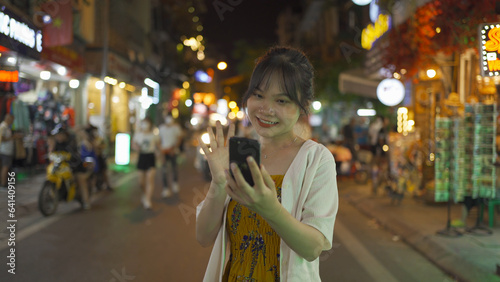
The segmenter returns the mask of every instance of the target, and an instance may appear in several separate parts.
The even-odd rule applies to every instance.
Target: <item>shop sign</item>
[[[115,163],[118,165],[128,165],[130,162],[130,149],[131,139],[129,134],[123,133],[119,133],[116,135],[115,142]]]
[[[1,7],[0,14],[0,44],[20,54],[28,56],[36,59],[40,59],[40,53],[42,50],[42,32],[34,27],[35,26],[22,20],[22,19],[3,7]]]
[[[374,24],[370,24],[362,31],[361,38],[361,44],[364,49],[369,50],[371,49],[375,41],[381,37],[390,29],[391,23],[391,17],[388,15],[380,14]]]
[[[388,78],[381,81],[377,88],[377,97],[381,103],[387,106],[394,106],[402,102],[405,96],[405,89],[403,83],[397,79],[392,78]]]
[[[19,71],[0,70],[0,82],[18,82],[19,80]]]
[[[500,75],[500,60],[499,56],[500,52],[500,23],[488,23],[479,26],[480,50],[480,64],[482,76],[496,76]]]

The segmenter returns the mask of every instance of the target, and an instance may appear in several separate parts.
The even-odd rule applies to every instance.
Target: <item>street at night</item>
[[[387,282],[500,282],[500,0],[27,0],[0,0],[0,264],[0,282],[135,281],[271,282],[364,281]]]
[[[36,209],[18,219],[16,249],[16,275],[12,276],[5,271],[0,274],[0,281],[201,281],[212,248],[203,248],[196,242],[194,208],[203,196],[208,184],[192,165],[191,157],[181,167],[181,190],[178,196],[162,200],[160,193],[161,182],[158,176],[152,210],[144,210],[140,204],[136,172],[115,175],[116,191],[98,193],[90,211],[81,211],[77,203],[62,204],[56,215],[45,218]],[[346,201],[341,201],[341,208],[336,226],[333,249],[320,255],[321,267],[320,273],[323,281],[455,281],[420,254],[371,219],[363,215]],[[346,193],[352,183],[339,184],[340,193]],[[8,254],[7,249],[3,248],[0,255],[5,258]],[[1,200],[5,200],[5,194],[1,194]],[[1,246],[6,246],[5,237]]]

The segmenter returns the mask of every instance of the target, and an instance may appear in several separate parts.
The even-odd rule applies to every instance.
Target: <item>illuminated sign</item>
[[[489,24],[484,24],[479,27],[480,47],[481,52],[480,56],[480,64],[481,72],[483,76],[496,76],[500,75],[500,60],[499,56],[500,52],[500,23],[487,23]]]
[[[374,24],[370,24],[362,31],[361,38],[361,44],[364,49],[370,50],[377,39],[378,39],[390,29],[391,23],[391,17],[388,15],[380,14],[377,20]]]
[[[119,133],[116,135],[115,142],[115,163],[118,165],[128,165],[130,161],[130,135],[125,133]]]
[[[405,89],[403,83],[397,79],[392,78],[388,79],[385,79],[380,82],[377,88],[377,97],[381,103],[387,106],[394,106],[402,102],[404,98],[405,94]]]
[[[154,81],[149,78],[146,78],[144,81],[145,84],[150,87],[153,88],[153,104],[157,104],[159,103],[160,89],[160,84]]]
[[[0,82],[18,82],[19,80],[19,73],[18,71],[14,71],[0,70]]]
[[[42,50],[42,33],[31,24],[23,22],[22,18],[13,14],[3,7],[0,11],[0,44],[21,54],[30,56],[38,59]]]

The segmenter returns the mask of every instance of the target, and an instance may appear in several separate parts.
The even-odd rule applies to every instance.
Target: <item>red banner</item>
[[[43,47],[61,46],[71,44],[73,40],[73,25],[72,0],[58,0],[56,1],[50,1],[42,4],[41,7],[42,11],[48,14],[52,19],[51,23],[44,26],[43,31]]]

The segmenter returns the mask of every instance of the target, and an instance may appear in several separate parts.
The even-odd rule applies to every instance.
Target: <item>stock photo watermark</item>
[[[109,282],[122,282],[131,281],[135,280],[135,276],[129,275],[126,272],[126,271],[125,267],[122,267],[121,272],[121,273],[119,272],[115,269],[111,270],[111,272],[110,272],[113,276],[114,277],[110,279]]]
[[[224,13],[229,12],[233,12],[235,8],[236,7],[240,5],[244,0],[225,0],[227,1],[219,0],[215,0],[212,4],[220,20],[220,21],[224,21]]]
[[[200,202],[204,200],[206,196],[207,197],[212,197],[216,196],[209,193],[209,189],[210,185],[206,184],[204,188],[197,188],[197,187],[193,189],[195,195],[194,195],[192,200],[192,204],[190,205],[184,203],[178,204],[178,208],[184,220],[187,225],[190,224],[192,216],[196,217],[196,208]]]
[[[9,248],[7,258],[8,272],[11,274],[16,274],[16,227],[17,221],[15,213],[16,211],[16,190],[15,185],[16,183],[15,172],[8,172],[7,201],[7,205],[8,217],[7,221],[8,239],[7,244]]]

